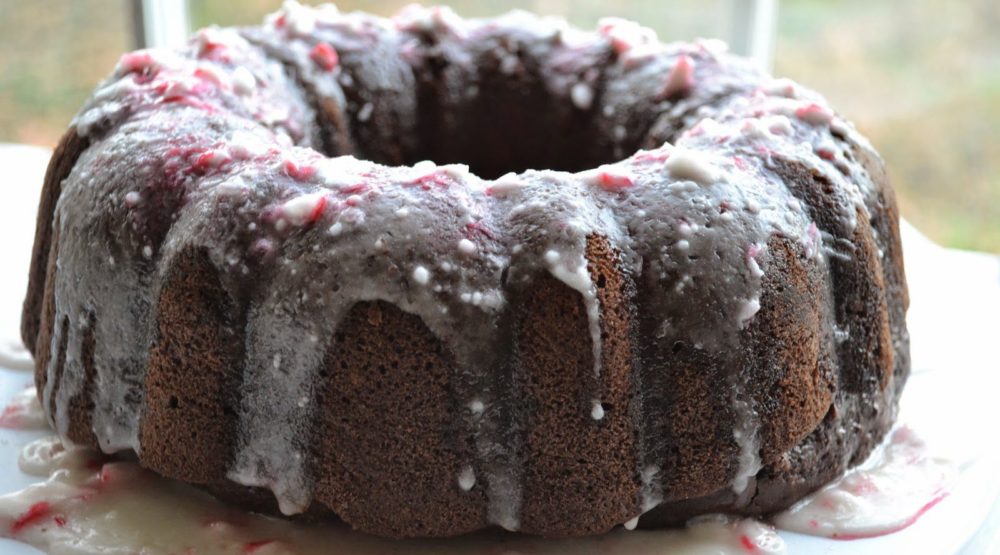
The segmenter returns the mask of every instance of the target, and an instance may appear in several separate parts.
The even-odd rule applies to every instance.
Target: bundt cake
[[[111,452],[134,451],[143,466],[260,510],[341,519],[355,529],[391,537],[452,536],[493,526],[548,536],[595,535],[617,526],[664,527],[710,511],[758,516],[782,509],[865,458],[892,425],[909,366],[905,287],[895,199],[878,154],[822,97],[788,80],[773,79],[713,41],[665,44],[638,24],[607,18],[594,33],[574,29],[561,20],[517,12],[491,19],[464,20],[445,7],[405,9],[391,19],[290,3],[257,28],[204,29],[181,51],[144,50],[126,54],[76,117],[53,156],[44,185],[23,322],[23,341],[35,354],[38,392],[50,422],[63,440]]]

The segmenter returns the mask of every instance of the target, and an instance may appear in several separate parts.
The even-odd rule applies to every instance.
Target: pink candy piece
[[[22,425],[23,408],[15,404],[5,407],[4,409],[0,414],[0,428],[13,429],[19,429]]]
[[[260,238],[250,247],[250,254],[261,259],[270,257],[275,251],[275,247],[273,242],[266,238]]]
[[[816,154],[821,158],[825,160],[832,161],[835,159],[835,153],[831,150],[827,148],[821,147],[816,149]]]
[[[99,481],[101,486],[106,486],[119,484],[128,479],[135,476],[140,472],[138,468],[129,463],[121,462],[110,462],[103,465],[98,476]]]
[[[934,497],[923,506],[913,515],[899,525],[888,530],[884,530],[872,533],[852,534],[832,534],[832,539],[848,541],[878,537],[891,534],[900,531],[909,527],[915,523],[925,514],[948,496],[948,492],[943,490],[935,493]]]
[[[656,149],[658,150],[644,151],[639,153],[633,157],[633,162],[644,163],[661,163],[669,159],[669,153],[663,149]]]
[[[205,68],[199,68],[194,71],[194,76],[202,80],[210,83],[217,87],[224,88],[228,88],[228,84],[224,82],[220,74],[213,70]]]
[[[611,171],[599,171],[596,176],[596,183],[605,190],[612,191],[618,191],[633,186],[634,182],[628,174]]]
[[[480,234],[490,239],[493,239],[494,235],[484,224],[480,219],[466,224],[467,236],[472,238],[474,234]]]
[[[614,18],[610,18],[602,21],[598,28],[598,32],[608,38],[613,51],[620,56],[625,54],[634,49],[650,42],[652,38],[648,29],[642,27],[634,22]]]
[[[757,153],[769,157],[774,154],[774,151],[764,146],[758,145],[754,149]]]
[[[688,55],[682,54],[677,59],[674,66],[668,75],[663,88],[659,94],[659,99],[669,99],[690,92],[694,85],[694,62]]]
[[[440,187],[446,187],[450,185],[449,181],[446,177],[436,170],[424,175],[415,178],[410,182],[419,186],[425,190],[431,190],[433,185],[436,185]]]
[[[795,116],[800,119],[808,123],[815,125],[825,125],[830,123],[833,118],[833,113],[827,108],[815,103],[809,103],[795,110]]]
[[[123,54],[119,61],[120,67],[127,72],[131,73],[142,72],[158,68],[158,63],[148,50],[140,50]]]
[[[312,60],[321,68],[326,71],[331,71],[339,65],[339,56],[333,47],[329,43],[321,42],[314,46],[309,55]]]

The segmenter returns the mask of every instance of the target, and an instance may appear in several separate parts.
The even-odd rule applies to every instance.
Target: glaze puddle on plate
[[[45,430],[48,426],[45,416],[37,400],[37,393],[35,387],[29,387],[20,393],[0,411],[0,428],[20,430]]]
[[[956,466],[949,461],[931,456],[924,441],[911,429],[900,425],[868,461],[804,499],[787,511],[776,516],[773,520],[779,528],[800,533],[844,540],[878,537],[901,530],[911,525],[946,496],[957,475]]]
[[[0,498],[0,535],[29,544],[51,554],[161,553],[166,554],[348,554],[352,555],[433,554],[469,554],[522,555],[623,553],[645,555],[668,553],[691,554],[785,554],[785,544],[772,527],[751,519],[732,519],[719,515],[698,518],[682,530],[629,532],[620,529],[600,537],[569,540],[549,540],[499,533],[440,540],[386,540],[353,532],[342,526],[314,527],[247,513],[227,507],[195,488],[156,476],[127,461],[116,460],[85,449],[65,449],[56,438],[44,438],[27,445],[19,463],[23,472],[48,477],[45,481]]]
[[[739,519],[718,515],[699,517],[680,530],[631,532],[621,529],[602,536],[570,540],[547,540],[499,532],[442,540],[391,541],[353,532],[342,526],[317,527],[248,513],[222,504],[196,488],[157,476],[132,462],[86,449],[65,448],[56,437],[46,437],[26,445],[17,464],[24,473],[46,479],[0,498],[0,537],[15,539],[53,554],[110,553],[228,553],[247,554],[322,553],[379,554],[410,553],[539,555],[560,553],[699,554],[786,553],[785,543],[772,526],[752,519]],[[911,525],[943,498],[958,474],[955,466],[946,460],[932,457],[925,442],[911,429],[901,425],[866,462],[773,519],[780,529],[834,539],[858,539],[890,534]],[[20,429],[45,429],[45,418],[32,387],[18,395],[3,412],[0,425]]]
[[[408,553],[521,555],[622,553],[635,554],[785,554],[785,543],[772,526],[755,520],[712,515],[697,518],[681,530],[629,532],[621,528],[603,536],[571,540],[547,540],[498,532],[443,540],[390,541],[353,532],[341,525],[318,527],[256,515],[225,506],[198,489],[154,475],[131,462],[84,449],[67,448],[52,436],[29,443],[21,452],[19,466],[23,472],[46,480],[0,498],[0,536],[24,542],[52,554],[162,553],[167,554],[287,554],[339,553],[355,555]],[[930,456],[924,443],[910,428],[900,427],[869,461],[775,518],[779,528],[837,539],[862,538],[891,533],[910,525],[945,495],[956,474],[953,465]],[[44,416],[31,388],[11,403],[24,427],[44,426]]]
[[[55,436],[34,440],[22,449],[17,463],[22,473],[46,479],[0,498],[0,536],[26,543],[53,555],[110,554],[253,554],[258,555],[303,554],[387,555],[398,554],[473,554],[520,555],[629,553],[638,555],[670,553],[689,554],[785,554],[785,544],[773,527],[754,520],[713,515],[697,518],[682,530],[629,532],[621,529],[599,537],[570,540],[547,540],[498,532],[451,539],[394,541],[352,532],[344,526],[311,526],[248,513],[224,505],[196,488],[154,475],[130,461],[81,448],[67,448]],[[34,388],[27,388],[5,408],[10,428],[45,429],[45,419]]]
[[[0,340],[0,367],[14,370],[25,371],[30,371],[34,369],[34,362],[31,355],[23,346],[20,339],[6,338]]]

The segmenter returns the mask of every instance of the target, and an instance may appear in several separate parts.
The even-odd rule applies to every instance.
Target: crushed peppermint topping
[[[702,154],[691,150],[676,147],[672,152],[670,158],[666,161],[664,166],[671,177],[680,180],[689,180],[702,185],[708,185],[718,181],[721,177],[718,169]]]
[[[476,482],[476,477],[472,467],[470,466],[465,466],[459,474],[457,479],[459,487],[464,491],[470,491],[474,486]]]
[[[476,245],[471,240],[463,238],[459,241],[458,246],[458,250],[463,254],[470,255],[476,253],[477,249]]]
[[[614,17],[599,19],[598,26],[598,32],[608,38],[615,53],[620,56],[635,48],[657,42],[656,33],[651,29],[640,25],[636,22]]]
[[[763,251],[764,246],[758,243],[753,243],[747,248],[746,259],[747,264],[752,276],[758,278],[762,277],[764,273],[756,259],[756,257]]]
[[[429,283],[431,275],[429,270],[423,266],[417,266],[413,271],[412,276],[415,282],[421,285],[426,285]]]
[[[486,190],[486,194],[501,197],[509,196],[522,190],[526,185],[517,174],[512,172],[503,175],[494,181]]]
[[[230,156],[225,152],[221,150],[210,150],[200,155],[195,161],[192,167],[195,172],[204,173],[216,169],[225,164],[231,161]]]
[[[605,410],[603,405],[600,400],[592,400],[591,414],[591,418],[598,421],[601,420],[605,417]]]
[[[763,91],[770,96],[778,96],[788,98],[796,98],[798,92],[796,83],[786,78],[780,78],[772,80],[763,87]]]
[[[339,56],[333,47],[329,43],[321,42],[315,45],[309,54],[311,60],[322,69],[326,71],[333,71],[339,64]]]
[[[667,77],[663,87],[659,94],[659,99],[671,99],[689,93],[694,86],[694,62],[687,54],[682,54],[677,59],[673,67]]]
[[[235,159],[242,160],[248,160],[266,154],[268,151],[267,143],[263,139],[252,133],[243,130],[234,132],[232,136],[229,140],[228,150],[230,155]]]
[[[160,68],[160,64],[154,57],[151,50],[139,50],[122,55],[118,64],[119,70],[125,73],[134,73],[155,72]]]
[[[287,220],[292,224],[296,226],[303,226],[311,224],[321,217],[328,202],[326,194],[321,192],[298,196],[286,202],[282,206],[282,213]]]
[[[253,93],[257,84],[257,80],[253,73],[245,67],[241,66],[234,69],[231,77],[234,91],[239,95],[247,96]]]
[[[758,297],[744,301],[741,305],[737,316],[739,328],[744,329],[750,322],[759,310],[761,307]]]
[[[312,178],[317,170],[316,166],[310,165],[299,164],[292,160],[285,160],[283,167],[286,174],[299,181],[306,181]]]
[[[582,82],[578,82],[571,88],[570,95],[574,106],[581,110],[588,110],[592,106],[594,95],[592,88],[586,83]]]
[[[366,102],[357,113],[357,120],[360,122],[367,122],[370,118],[374,110],[374,105],[370,102]]]
[[[631,187],[635,184],[633,175],[622,169],[611,166],[604,166],[589,172],[588,179],[589,182],[600,187],[605,190],[615,192]]]
[[[808,103],[796,109],[794,113],[796,117],[804,121],[813,125],[825,125],[830,123],[833,119],[833,114],[830,109],[815,103]]]

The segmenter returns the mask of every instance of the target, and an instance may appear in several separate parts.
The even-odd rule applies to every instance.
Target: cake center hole
[[[591,106],[581,107],[562,95],[553,94],[546,86],[547,77],[528,73],[519,77],[482,72],[478,83],[464,94],[445,94],[441,80],[428,80],[419,86],[416,111],[416,140],[402,147],[402,158],[408,166],[422,160],[430,160],[440,164],[457,163],[469,165],[471,171],[483,178],[493,179],[509,172],[519,173],[531,169],[545,169],[575,172],[613,162],[632,153],[632,145],[626,145],[617,155],[608,119],[599,115],[600,107],[595,98]],[[379,152],[379,144],[370,149],[362,148],[373,154]]]

